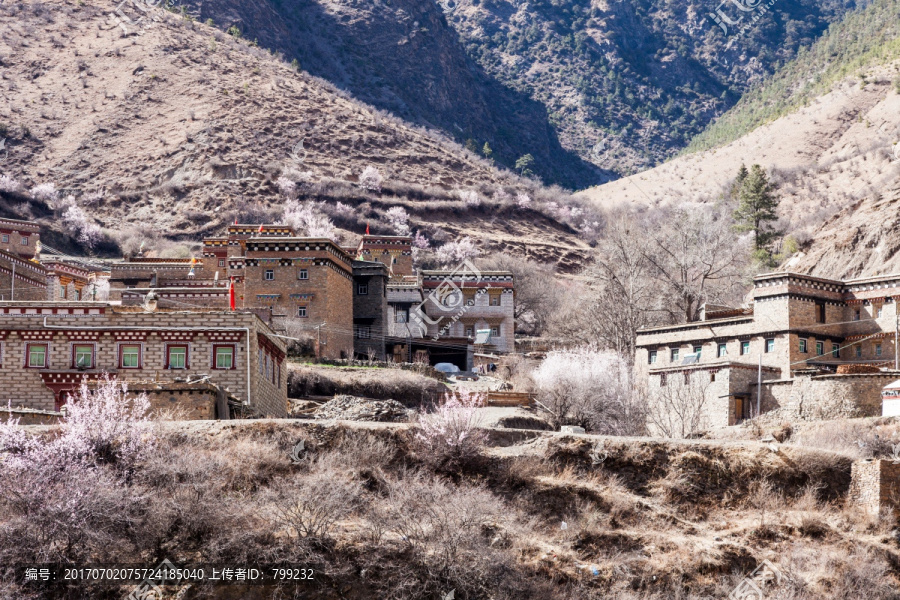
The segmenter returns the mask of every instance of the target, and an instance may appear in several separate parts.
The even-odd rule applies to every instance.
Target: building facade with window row
[[[703,311],[700,322],[649,328],[638,331],[635,366],[638,381],[646,385],[651,398],[661,395],[666,403],[677,393],[670,386],[680,380],[671,373],[706,372],[709,384],[716,379],[712,376],[726,370],[755,368],[757,378],[762,364],[763,393],[757,394],[755,378],[733,387],[723,394],[721,389],[707,389],[705,401],[708,426],[730,425],[752,416],[758,399],[764,411],[799,406],[800,388],[816,388],[820,396],[829,396],[828,387],[840,386],[843,391],[858,386],[858,398],[849,400],[857,406],[845,406],[845,416],[860,416],[871,411],[877,402],[870,397],[877,386],[872,381],[897,377],[893,370],[895,355],[894,339],[897,321],[897,301],[900,297],[900,275],[841,281],[788,273],[774,273],[755,277],[750,307],[735,309],[720,307]],[[834,404],[834,398],[823,398],[819,402]],[[823,411],[806,411],[818,415]]]
[[[204,376],[240,400],[248,412],[275,417],[287,415],[287,375],[284,343],[254,313],[223,311],[146,310],[97,302],[0,302],[0,383],[11,405],[40,410],[54,410],[62,406],[67,398],[84,380],[95,381],[107,373],[116,378],[137,382],[171,382]]]
[[[503,353],[514,350],[515,318],[514,277],[508,272],[478,272],[473,266],[466,275],[461,271],[414,271],[412,241],[409,236],[364,235],[356,248],[342,248],[329,239],[296,237],[289,225],[229,225],[226,235],[204,239],[202,261],[183,259],[128,258],[112,266],[110,298],[128,305],[140,305],[152,290],[161,308],[228,308],[231,297],[229,285],[234,287],[234,303],[237,308],[269,310],[272,324],[289,337],[301,339],[313,346],[317,355],[326,358],[367,357],[373,353],[381,359],[452,362],[462,369],[472,368],[472,348],[477,332],[487,332],[486,351]]]

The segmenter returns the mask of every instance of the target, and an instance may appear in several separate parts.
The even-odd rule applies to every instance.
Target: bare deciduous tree
[[[697,371],[688,374],[686,380],[682,373],[669,373],[666,384],[647,391],[647,416],[648,424],[654,433],[673,438],[685,438],[708,426],[707,413],[710,383],[708,371]]]
[[[489,270],[510,271],[515,277],[515,314],[517,332],[533,335],[542,334],[554,312],[558,310],[564,288],[556,281],[554,270],[551,266],[542,264],[520,257],[503,254],[496,254],[478,261],[479,268]]]
[[[654,219],[647,223],[646,232],[650,242],[644,245],[644,256],[654,268],[654,277],[666,290],[671,300],[673,322],[698,321],[701,305],[709,301],[723,303],[739,300],[749,262],[750,249],[748,244],[734,235],[733,222],[728,212],[720,209],[681,209],[657,213]]]

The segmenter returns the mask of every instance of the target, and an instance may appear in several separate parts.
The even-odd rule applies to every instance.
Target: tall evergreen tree
[[[731,192],[732,197],[737,197],[744,182],[749,174],[749,172],[744,163],[742,163],[738,171],[738,173],[732,185]]]
[[[759,164],[753,164],[748,174],[743,166],[737,177],[741,180],[738,192],[739,206],[734,212],[735,228],[739,231],[752,231],[754,235],[754,254],[760,262],[769,266],[773,266],[772,253],[770,247],[774,241],[780,237],[782,232],[774,229],[772,225],[778,218],[776,213],[779,201],[774,192],[774,187],[769,180],[765,172]]]

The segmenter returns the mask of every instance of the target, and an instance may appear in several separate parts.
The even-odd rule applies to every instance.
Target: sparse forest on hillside
[[[734,108],[715,121],[709,128],[692,140],[685,153],[700,151],[719,146],[737,139],[763,124],[776,119],[828,92],[835,83],[848,76],[854,76],[863,87],[867,84],[865,73],[867,67],[887,63],[900,56],[900,3],[896,0],[874,0],[870,4],[846,15],[844,19],[836,22],[810,47],[801,49],[797,57],[778,71],[770,78],[759,82],[745,94]],[[892,80],[900,94],[900,72]]]

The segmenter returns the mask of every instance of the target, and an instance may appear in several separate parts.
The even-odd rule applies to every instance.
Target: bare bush
[[[278,490],[279,500],[276,507],[276,521],[291,530],[300,538],[309,538],[322,539],[330,536],[337,522],[349,516],[355,509],[362,489],[358,483],[345,480],[335,473],[323,471],[300,476],[282,483]]]
[[[417,590],[405,590],[393,597],[409,597],[411,592],[440,591],[455,588],[467,597],[478,597],[496,587],[501,570],[509,564],[509,557],[491,545],[502,546],[504,511],[503,501],[483,488],[470,486],[452,487],[438,480],[414,475],[394,482],[390,487],[387,501],[379,516],[384,522],[384,529],[394,534],[410,553],[410,557],[425,580],[413,584],[421,587]]]

